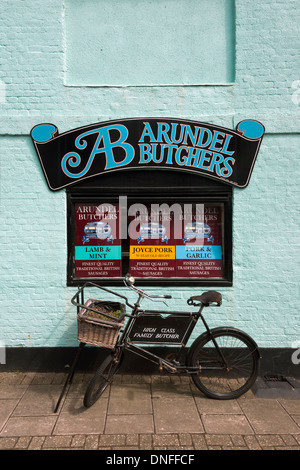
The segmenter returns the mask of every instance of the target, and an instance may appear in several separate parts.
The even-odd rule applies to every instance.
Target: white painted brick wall
[[[63,2],[56,0],[49,3],[41,0],[1,0],[0,28],[3,34],[0,46],[0,81],[2,93],[0,97],[0,179],[0,233],[1,328],[0,339],[8,346],[76,346],[76,313],[69,301],[76,289],[66,287],[66,201],[64,192],[51,193],[48,189],[29,136],[32,126],[42,122],[53,122],[61,132],[97,121],[138,116],[166,116],[186,118],[232,127],[245,118],[257,118],[266,125],[266,132],[249,187],[244,190],[235,189],[233,213],[234,287],[221,289],[224,299],[222,308],[208,311],[207,317],[213,325],[227,324],[246,330],[264,347],[288,347],[299,338],[299,145],[299,108],[295,81],[300,80],[298,29],[300,18],[300,3],[292,0],[288,2],[271,0],[260,1],[236,0],[236,79],[234,84],[222,86],[211,85],[194,87],[69,87],[64,85],[64,19]],[[169,306],[186,308],[186,300],[194,291],[188,288],[174,288]]]

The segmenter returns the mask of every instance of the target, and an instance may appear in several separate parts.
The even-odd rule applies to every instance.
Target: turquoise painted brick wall
[[[300,2],[237,0],[229,10],[222,0],[189,2],[189,8],[194,8],[193,25],[200,21],[201,8],[211,9],[208,13],[215,13],[220,25],[234,24],[235,49],[231,38],[227,45],[227,68],[235,70],[224,78],[218,65],[213,74],[199,72],[199,83],[190,85],[179,72],[180,83],[170,86],[128,84],[128,77],[124,77],[124,86],[101,86],[101,80],[93,86],[81,75],[82,85],[72,86],[72,71],[69,63],[70,42],[68,8],[76,18],[76,2],[71,0],[46,2],[39,0],[2,0],[0,19],[1,34],[0,51],[0,241],[1,319],[0,339],[6,346],[76,346],[76,313],[69,300],[76,290],[66,286],[66,199],[64,191],[53,193],[49,191],[29,136],[32,126],[42,122],[53,122],[61,132],[83,125],[105,120],[139,116],[163,116],[194,119],[233,128],[244,118],[258,119],[266,126],[266,132],[249,186],[243,190],[234,189],[233,220],[233,257],[234,279],[233,287],[220,289],[225,299],[221,308],[208,310],[207,317],[212,325],[229,325],[246,330],[264,347],[289,347],[300,340],[299,299],[299,226],[300,68],[298,29],[300,18]],[[185,308],[191,288],[172,289],[173,298],[168,306]],[[192,37],[184,33],[189,23],[186,17],[179,31],[188,48]],[[176,0],[156,0],[159,7],[176,8]],[[95,1],[82,2],[90,16]],[[92,25],[96,36],[103,23],[99,20]],[[130,55],[135,56],[135,44],[131,45]],[[141,6],[143,1],[132,1],[132,5]],[[168,30],[160,32],[168,40]]]

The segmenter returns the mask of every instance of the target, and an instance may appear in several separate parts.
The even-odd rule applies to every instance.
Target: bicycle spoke
[[[106,389],[112,381],[113,376],[117,370],[119,366],[121,359],[122,352],[116,359],[111,354],[105,359],[99,368],[96,372],[89,385],[86,391],[84,398],[84,406],[88,407],[92,406],[98,399]]]
[[[228,330],[220,330],[214,337],[214,342],[208,335],[204,335],[203,341],[199,343],[198,347],[194,353],[192,359],[193,365],[199,366],[199,373],[192,376],[194,381],[198,388],[212,398],[217,398],[224,399],[236,397],[248,390],[255,380],[257,373],[257,362],[258,360],[256,350],[251,341],[242,333],[234,330],[230,331]]]

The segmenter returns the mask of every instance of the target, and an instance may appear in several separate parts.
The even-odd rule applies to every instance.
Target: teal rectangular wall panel
[[[234,72],[235,31],[234,24],[234,0],[186,0],[182,2],[175,0],[157,0],[153,1],[141,0],[129,2],[121,0],[88,0],[83,2],[79,0],[66,0],[65,20],[66,30],[66,82],[71,85],[100,85],[117,86],[168,85],[210,83],[208,84],[233,82]]]

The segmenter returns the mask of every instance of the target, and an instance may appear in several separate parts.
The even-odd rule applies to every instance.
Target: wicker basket
[[[94,299],[89,299],[84,305],[85,307],[79,312],[77,317],[78,329],[78,340],[83,343],[99,346],[106,348],[113,349],[117,341],[120,330],[124,323],[125,305],[118,302],[114,302],[102,301]],[[116,311],[120,310],[120,316],[114,321],[109,319],[105,320],[105,317],[101,316],[101,310],[105,313],[111,314]],[[91,309],[97,309],[97,313]]]

